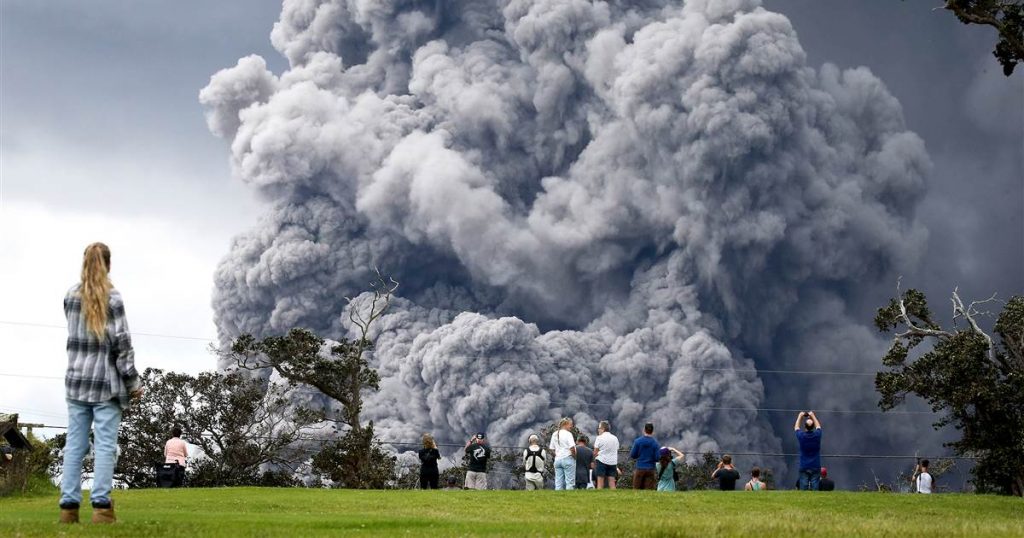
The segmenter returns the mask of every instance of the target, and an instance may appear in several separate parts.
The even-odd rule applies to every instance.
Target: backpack
[[[540,458],[541,462],[544,462],[543,450],[539,447],[535,450],[528,448],[526,456],[524,458],[524,464],[526,467],[526,472],[537,473],[541,472],[537,467],[537,458]],[[528,466],[525,462],[529,462]]]

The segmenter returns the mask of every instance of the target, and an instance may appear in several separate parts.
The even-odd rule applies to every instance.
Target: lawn
[[[0,536],[287,536],[295,538],[349,533],[363,535],[411,535],[606,536],[866,536],[1024,536],[1024,501],[1018,498],[955,494],[921,495],[838,492],[833,493],[781,492],[699,492],[671,493],[616,491],[523,492],[519,491],[377,491],[229,488],[172,490],[162,489],[119,491],[114,495],[120,522],[113,526],[96,526],[86,523],[71,527],[57,525],[56,496],[0,498]],[[81,515],[86,522],[91,512],[85,507]]]

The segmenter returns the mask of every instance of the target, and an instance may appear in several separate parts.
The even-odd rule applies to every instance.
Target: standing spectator
[[[110,249],[104,243],[92,243],[84,251],[81,281],[69,290],[64,299],[64,309],[67,321],[68,335],[66,347],[68,358],[65,380],[68,421],[60,502],[60,523],[78,523],[81,498],[82,463],[89,446],[90,429],[94,435],[94,468],[91,497],[93,523],[114,523],[116,519],[111,498],[118,432],[123,408],[142,394],[141,382],[134,364],[134,354],[122,297],[109,280],[111,262]]]
[[[798,484],[800,490],[812,490],[818,490],[821,466],[820,454],[821,450],[822,431],[821,426],[813,411],[798,413],[794,427],[800,450],[799,480]]]
[[[594,465],[596,488],[601,490],[606,486],[611,489],[616,489],[619,442],[618,438],[610,432],[610,426],[608,421],[601,421],[598,426],[598,435],[595,440],[594,451],[595,465]]]
[[[420,473],[420,489],[439,489],[439,476],[438,461],[442,459],[434,439],[430,434],[426,433],[422,437],[423,448],[420,449],[418,455],[421,462]]]
[[[929,460],[923,458],[915,467],[914,473],[911,480],[913,485],[916,489],[917,493],[928,494],[932,494],[933,484],[933,478],[929,471]]]
[[[651,423],[645,423],[643,435],[634,440],[630,453],[630,458],[636,460],[636,465],[633,478],[633,489],[655,489],[657,481],[655,467],[659,453],[659,444],[653,436],[655,426]]]
[[[172,463],[176,464],[172,487],[180,487],[183,485],[188,454],[187,451],[187,443],[181,439],[182,431],[180,427],[174,426],[171,432],[171,438],[166,442],[164,451],[165,463]]]
[[[539,437],[536,435],[530,435],[529,440],[529,447],[524,451],[523,458],[525,473],[525,490],[540,490],[544,488],[543,477],[546,461],[544,451],[539,445]]]
[[[731,491],[735,490],[735,484],[740,478],[740,474],[732,464],[731,455],[725,454],[721,459],[712,475],[712,479],[717,479],[719,482],[720,490],[725,491]]]
[[[576,465],[575,485],[576,489],[593,489],[593,484],[591,479],[591,475],[593,468],[593,451],[587,446],[589,439],[585,435],[581,435],[577,440],[575,466]]]
[[[486,442],[485,433],[479,432],[467,442],[465,450],[468,460],[465,484],[466,489],[487,490],[487,464],[491,453],[491,449]]]
[[[662,447],[659,452],[659,460],[656,465],[657,483],[657,491],[676,491],[676,467],[683,464],[685,459],[685,455],[673,447]]]
[[[819,484],[819,491],[833,491],[835,487],[834,481],[827,477],[828,473],[827,468],[823,467],[821,469],[821,478]]]
[[[751,478],[745,486],[744,491],[758,491],[767,490],[767,484],[760,479],[760,468],[755,466],[751,471]]]
[[[576,465],[575,459],[576,452],[574,436],[571,431],[573,423],[570,418],[562,418],[559,423],[559,428],[552,434],[549,445],[549,449],[554,452],[555,484],[555,490],[575,489]]]

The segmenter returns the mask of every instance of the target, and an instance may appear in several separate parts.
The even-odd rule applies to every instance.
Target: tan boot
[[[62,508],[60,511],[60,517],[59,522],[62,524],[75,524],[79,523],[79,508]]]
[[[115,523],[116,519],[114,511],[113,503],[112,501],[110,507],[106,508],[99,508],[95,507],[93,508],[92,523],[97,524],[108,524]]]

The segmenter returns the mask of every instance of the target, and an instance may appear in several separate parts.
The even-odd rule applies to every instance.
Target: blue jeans
[[[68,425],[66,445],[64,451],[63,474],[61,482],[61,506],[80,505],[82,498],[82,462],[89,449],[89,431],[94,428],[94,467],[93,482],[90,498],[93,506],[109,506],[116,456],[118,431],[121,418],[121,406],[116,400],[99,403],[95,403],[67,400],[68,410]]]
[[[799,490],[807,490],[816,491],[819,489],[820,473],[820,468],[816,469],[806,469],[800,470],[799,477]]]
[[[555,475],[555,490],[575,489],[575,476],[576,464],[575,459],[570,456],[559,459],[554,461]]]

